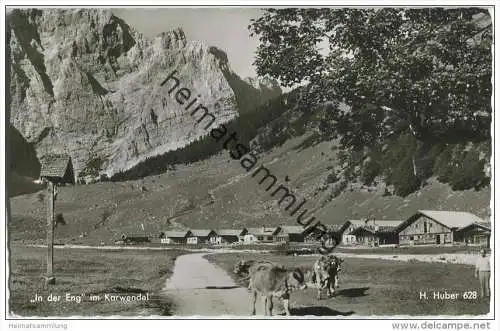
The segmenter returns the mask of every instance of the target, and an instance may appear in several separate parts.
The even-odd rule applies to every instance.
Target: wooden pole
[[[54,184],[48,180],[47,185],[47,246],[47,265],[46,284],[55,284],[55,278],[53,272],[53,254],[54,232]]]

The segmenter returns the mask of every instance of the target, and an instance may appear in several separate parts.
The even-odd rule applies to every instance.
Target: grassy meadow
[[[120,250],[70,249],[54,249],[54,274],[56,278],[56,285],[46,285],[42,276],[46,270],[46,248],[20,247],[13,246],[10,250],[9,306],[11,315],[38,317],[57,316],[64,317],[68,316],[159,315],[170,315],[171,302],[166,298],[159,295],[167,279],[171,274],[176,257],[184,253],[179,250],[158,251],[148,250]],[[104,300],[104,294],[136,295],[149,293],[149,301],[112,302]],[[81,302],[71,301],[66,301],[66,293],[73,295],[86,294]],[[52,294],[54,296],[60,295],[61,299],[57,302],[48,302],[47,297]],[[30,302],[36,293],[43,298],[43,302]],[[101,300],[97,302],[89,300],[90,295],[99,295]]]
[[[345,316],[355,315],[368,316],[372,315],[381,316],[401,316],[483,315],[489,313],[489,301],[484,299],[462,299],[464,291],[472,291],[479,290],[479,282],[474,276],[473,266],[457,264],[406,262],[376,259],[346,258],[340,276],[340,286],[335,297],[328,299],[325,292],[321,301],[316,299],[316,289],[310,287],[305,290],[292,293],[290,304],[293,308],[292,315]],[[267,260],[290,267],[298,267],[304,270],[309,270],[317,257],[309,256],[280,256],[263,253],[258,254],[234,253],[206,255],[208,260],[224,269],[240,284],[246,285],[232,273],[234,265],[238,260],[244,259]],[[433,300],[433,291],[439,292],[460,293],[460,298],[455,300]],[[427,300],[420,299],[419,292],[427,292]],[[279,312],[282,307],[279,303],[276,308]]]

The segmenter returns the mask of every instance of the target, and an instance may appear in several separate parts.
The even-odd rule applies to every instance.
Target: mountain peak
[[[181,27],[162,33],[152,39],[147,39],[110,11],[99,9],[34,9],[14,11],[8,26],[8,56],[11,98],[10,97],[11,124],[35,147],[38,158],[61,149],[71,151],[75,176],[96,178],[105,173],[109,176],[128,169],[150,158],[181,148],[207,134],[202,125],[193,125],[193,119],[168,93],[175,81],[173,77],[165,86],[160,85],[171,73],[181,84],[202,95],[204,106],[213,110],[217,119],[212,125],[219,125],[233,119],[244,107],[252,109],[266,101],[271,95],[257,93],[254,88],[243,82],[230,70],[226,53],[215,47],[209,47],[202,42],[188,41]],[[59,140],[64,146],[57,147]]]
[[[182,48],[186,46],[187,42],[186,36],[182,28],[178,27],[166,32],[162,32],[159,36],[161,41],[164,48],[170,48],[171,46],[175,46],[179,48]]]

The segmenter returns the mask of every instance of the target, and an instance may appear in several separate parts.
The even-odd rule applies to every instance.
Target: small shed
[[[143,243],[150,242],[150,241],[149,237],[145,234],[122,234],[121,239],[122,239],[124,243],[128,244],[139,243]]]
[[[55,184],[63,185],[66,184],[74,184],[75,182],[74,171],[72,161],[70,156],[65,154],[54,154],[50,155],[47,155],[41,159],[40,180],[47,180]]]
[[[482,246],[489,247],[491,232],[491,224],[488,222],[475,222],[461,228],[456,231],[455,240],[458,242],[464,243],[468,245],[478,245]]]

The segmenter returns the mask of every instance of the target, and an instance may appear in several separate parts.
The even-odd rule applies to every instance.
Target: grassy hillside
[[[384,219],[401,219],[409,216],[419,209],[432,209],[469,211],[487,219],[490,214],[489,158],[491,154],[490,141],[418,141],[405,131],[387,140],[359,148],[345,148],[341,136],[332,131],[328,117],[333,105],[303,110],[296,99],[298,94],[293,92],[267,103],[254,111],[245,113],[226,125],[228,134],[235,132],[239,142],[248,146],[258,157],[256,165],[248,172],[222,147],[223,143],[208,136],[182,149],[152,158],[104,182],[86,185],[67,186],[59,189],[56,212],[63,214],[67,224],[56,228],[56,240],[69,243],[111,244],[124,233],[136,233],[144,231],[156,239],[160,232],[169,229],[198,228],[232,228],[295,224],[298,213],[292,218],[277,202],[284,192],[273,197],[269,194],[281,183],[296,196],[298,205],[303,197],[307,202],[302,209],[309,210],[304,219],[313,215],[324,224],[339,224],[350,218],[374,217]],[[45,234],[46,203],[43,191],[10,198],[12,219],[9,223],[11,239],[15,241],[43,241]],[[278,179],[273,189],[266,191],[269,180],[259,185],[263,171],[256,177],[251,176],[262,164]],[[343,104],[333,106],[346,111],[350,110]]]
[[[67,224],[56,228],[56,241],[70,243],[111,244],[124,232],[141,232],[141,223],[149,234],[155,237],[163,230],[187,227],[196,228],[214,228],[290,224],[294,224],[296,220],[287,214],[254,178],[242,168],[239,162],[230,158],[227,151],[222,151],[214,157],[187,165],[178,165],[175,170],[137,180],[121,182],[104,182],[92,184],[60,187],[55,212],[62,212]],[[385,195],[385,184],[381,183],[371,186],[351,183],[339,194],[334,183],[328,184],[327,180],[333,166],[337,165],[336,141],[324,141],[312,145],[310,134],[289,139],[282,145],[260,154],[258,165],[263,164],[298,197],[303,197],[308,200],[304,207],[314,211],[314,215],[325,224],[339,224],[350,218],[371,216],[390,219],[407,217],[419,209],[448,209],[470,211],[482,217],[489,216],[490,192],[489,186],[478,190],[453,191],[448,184],[443,184],[432,178],[424,188],[403,198],[395,195]],[[44,241],[45,203],[44,191],[10,198],[12,215],[9,225],[11,241]]]

